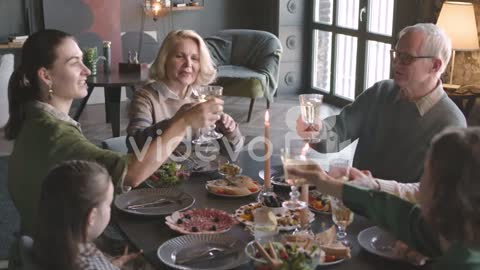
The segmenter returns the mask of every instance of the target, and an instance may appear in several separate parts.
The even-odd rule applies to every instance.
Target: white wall
[[[3,127],[6,123],[8,119],[8,82],[11,74],[12,74],[14,66],[14,58],[13,54],[7,54],[3,55],[0,55],[0,127]]]

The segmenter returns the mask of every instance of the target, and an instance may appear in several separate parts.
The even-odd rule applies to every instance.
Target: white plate
[[[148,188],[144,189],[136,189],[123,194],[118,195],[115,197],[114,204],[116,208],[124,212],[136,215],[147,216],[157,216],[168,215],[176,211],[180,211],[188,209],[194,204],[195,200],[191,195],[179,190],[172,188],[161,189],[155,188]],[[151,202],[162,198],[169,199],[175,203],[167,204],[161,207],[148,207],[137,209],[127,209],[127,207],[131,205]]]
[[[278,166],[272,166],[271,171],[271,183],[277,186],[290,188],[290,186],[285,180],[283,169],[284,168],[280,165],[276,165]],[[260,170],[258,175],[263,181],[264,179],[264,170]],[[311,186],[310,184],[309,189],[313,189],[315,188],[312,184]]]
[[[187,235],[176,237],[165,242],[158,248],[157,253],[158,258],[164,263],[169,266],[177,269],[188,270],[208,270],[220,270],[236,268],[237,267],[248,262],[248,258],[243,251],[246,243],[227,235],[221,234],[200,234],[198,235]],[[178,265],[174,263],[177,257],[183,257],[203,251],[207,247],[213,247],[233,249],[238,249],[239,253],[220,258],[194,263],[190,265]]]
[[[346,260],[344,259],[346,258],[341,258],[343,259],[339,259],[335,261],[329,262],[320,263],[316,266],[328,266],[338,264]]]
[[[244,213],[246,209],[252,208],[259,204],[260,203],[251,203],[242,206],[236,210],[234,215],[237,220],[241,223],[247,226],[253,226],[253,221],[247,220],[241,217]],[[282,225],[278,224],[277,228],[281,231],[288,231],[296,229],[299,225],[300,224],[296,225],[291,224],[287,225]],[[294,214],[290,211],[286,211],[283,213],[278,213],[276,214],[277,218],[277,220],[279,220],[283,218],[289,218],[293,217]],[[315,215],[313,213],[309,212],[309,220],[311,223],[315,219]]]
[[[211,182],[211,181],[222,180],[220,179],[214,179],[216,180],[212,180],[208,181],[205,187],[208,193],[218,196],[222,197],[231,198],[238,198],[250,196],[256,194],[261,190],[261,186],[258,182],[254,181],[257,185],[258,186],[258,190],[255,192],[250,192],[250,194],[240,195],[232,195],[217,193],[214,192],[209,189],[207,184]]]
[[[243,195],[234,195],[222,194],[216,193],[210,190],[209,190],[207,186],[205,186],[206,189],[208,193],[212,194],[216,196],[230,198],[238,198],[247,197],[258,193],[260,190],[256,192],[253,192],[249,194]]]
[[[273,166],[271,169],[271,183],[278,186],[286,187],[290,187],[291,186],[287,183],[285,181],[283,173],[283,170],[281,166]],[[264,170],[260,170],[259,172],[259,176],[263,181],[264,179]]]
[[[406,261],[404,257],[398,254],[394,253],[393,248],[379,248],[382,247],[393,247],[396,240],[392,235],[386,232],[380,228],[376,226],[363,230],[359,233],[357,238],[359,243],[363,248],[369,252],[377,255],[384,258],[389,259],[395,260]]]
[[[223,233],[229,231],[236,223],[237,225],[237,220],[230,214],[224,211],[217,209],[193,209],[183,212],[175,212],[165,218],[165,222],[167,226],[173,230],[178,232],[182,234],[216,234]],[[196,220],[195,224],[201,224],[193,226],[196,227],[205,225],[218,227],[218,224],[224,224],[223,221],[227,224],[213,230],[207,229],[194,231],[190,231],[182,227],[177,224],[179,219],[192,221],[192,219]],[[212,221],[212,216],[220,219],[216,221]],[[187,218],[183,216],[186,214],[190,215],[192,218]]]

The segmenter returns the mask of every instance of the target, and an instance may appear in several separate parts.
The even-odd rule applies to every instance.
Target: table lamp
[[[459,88],[453,85],[453,75],[455,60],[455,51],[467,51],[479,49],[479,44],[476,21],[475,19],[474,8],[473,3],[447,1],[444,2],[436,25],[443,29],[451,40],[452,44],[452,56],[449,83],[451,88]],[[444,86],[448,87],[445,83]]]

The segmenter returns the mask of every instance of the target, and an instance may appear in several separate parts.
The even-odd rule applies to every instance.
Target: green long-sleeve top
[[[84,137],[78,124],[74,120],[45,103],[36,102],[26,105],[26,118],[19,135],[15,141],[13,152],[9,160],[8,181],[8,187],[14,203],[20,214],[22,232],[32,236],[42,183],[48,172],[53,166],[60,162],[70,160],[86,160],[95,161],[105,167],[112,177],[114,184],[121,184],[127,169],[128,157],[108,150],[104,150],[93,144]]]
[[[433,269],[447,269],[480,270],[480,250],[467,248],[458,243],[453,243],[446,252],[442,252],[440,246],[439,237],[426,223],[421,214],[419,206],[403,200],[397,197],[384,192],[369,190],[361,187],[345,184],[343,190],[343,200],[346,206],[356,213],[367,217],[374,222],[381,226],[414,249],[427,256],[433,258]]]

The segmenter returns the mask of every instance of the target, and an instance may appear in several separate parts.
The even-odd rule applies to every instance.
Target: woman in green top
[[[420,206],[404,201],[397,197],[383,192],[362,188],[356,185],[339,181],[328,176],[316,165],[291,168],[287,172],[306,179],[310,183],[316,185],[319,190],[342,199],[346,205],[356,213],[366,216],[392,233],[400,240],[406,242],[409,246],[434,259],[433,269],[480,269],[480,128],[466,128],[464,129],[448,129],[434,137],[425,162],[425,170],[420,182],[419,200]],[[350,179],[359,179],[369,177],[353,167],[350,174]]]
[[[21,64],[12,75],[9,82],[9,107],[10,117],[5,128],[6,139],[15,140],[14,149],[9,161],[9,190],[15,204],[21,215],[22,230],[29,235],[34,225],[36,205],[38,201],[42,182],[50,168],[61,161],[72,160],[92,160],[104,166],[109,172],[114,183],[123,190],[138,186],[164,162],[186,134],[188,128],[197,129],[211,125],[220,118],[220,114],[223,110],[223,100],[217,99],[196,105],[187,110],[177,113],[172,119],[172,124],[157,137],[138,155],[123,155],[99,148],[88,141],[81,132],[80,125],[68,116],[72,101],[87,96],[86,80],[91,71],[82,63],[82,52],[72,35],[56,30],[44,30],[31,35],[23,45]]]

